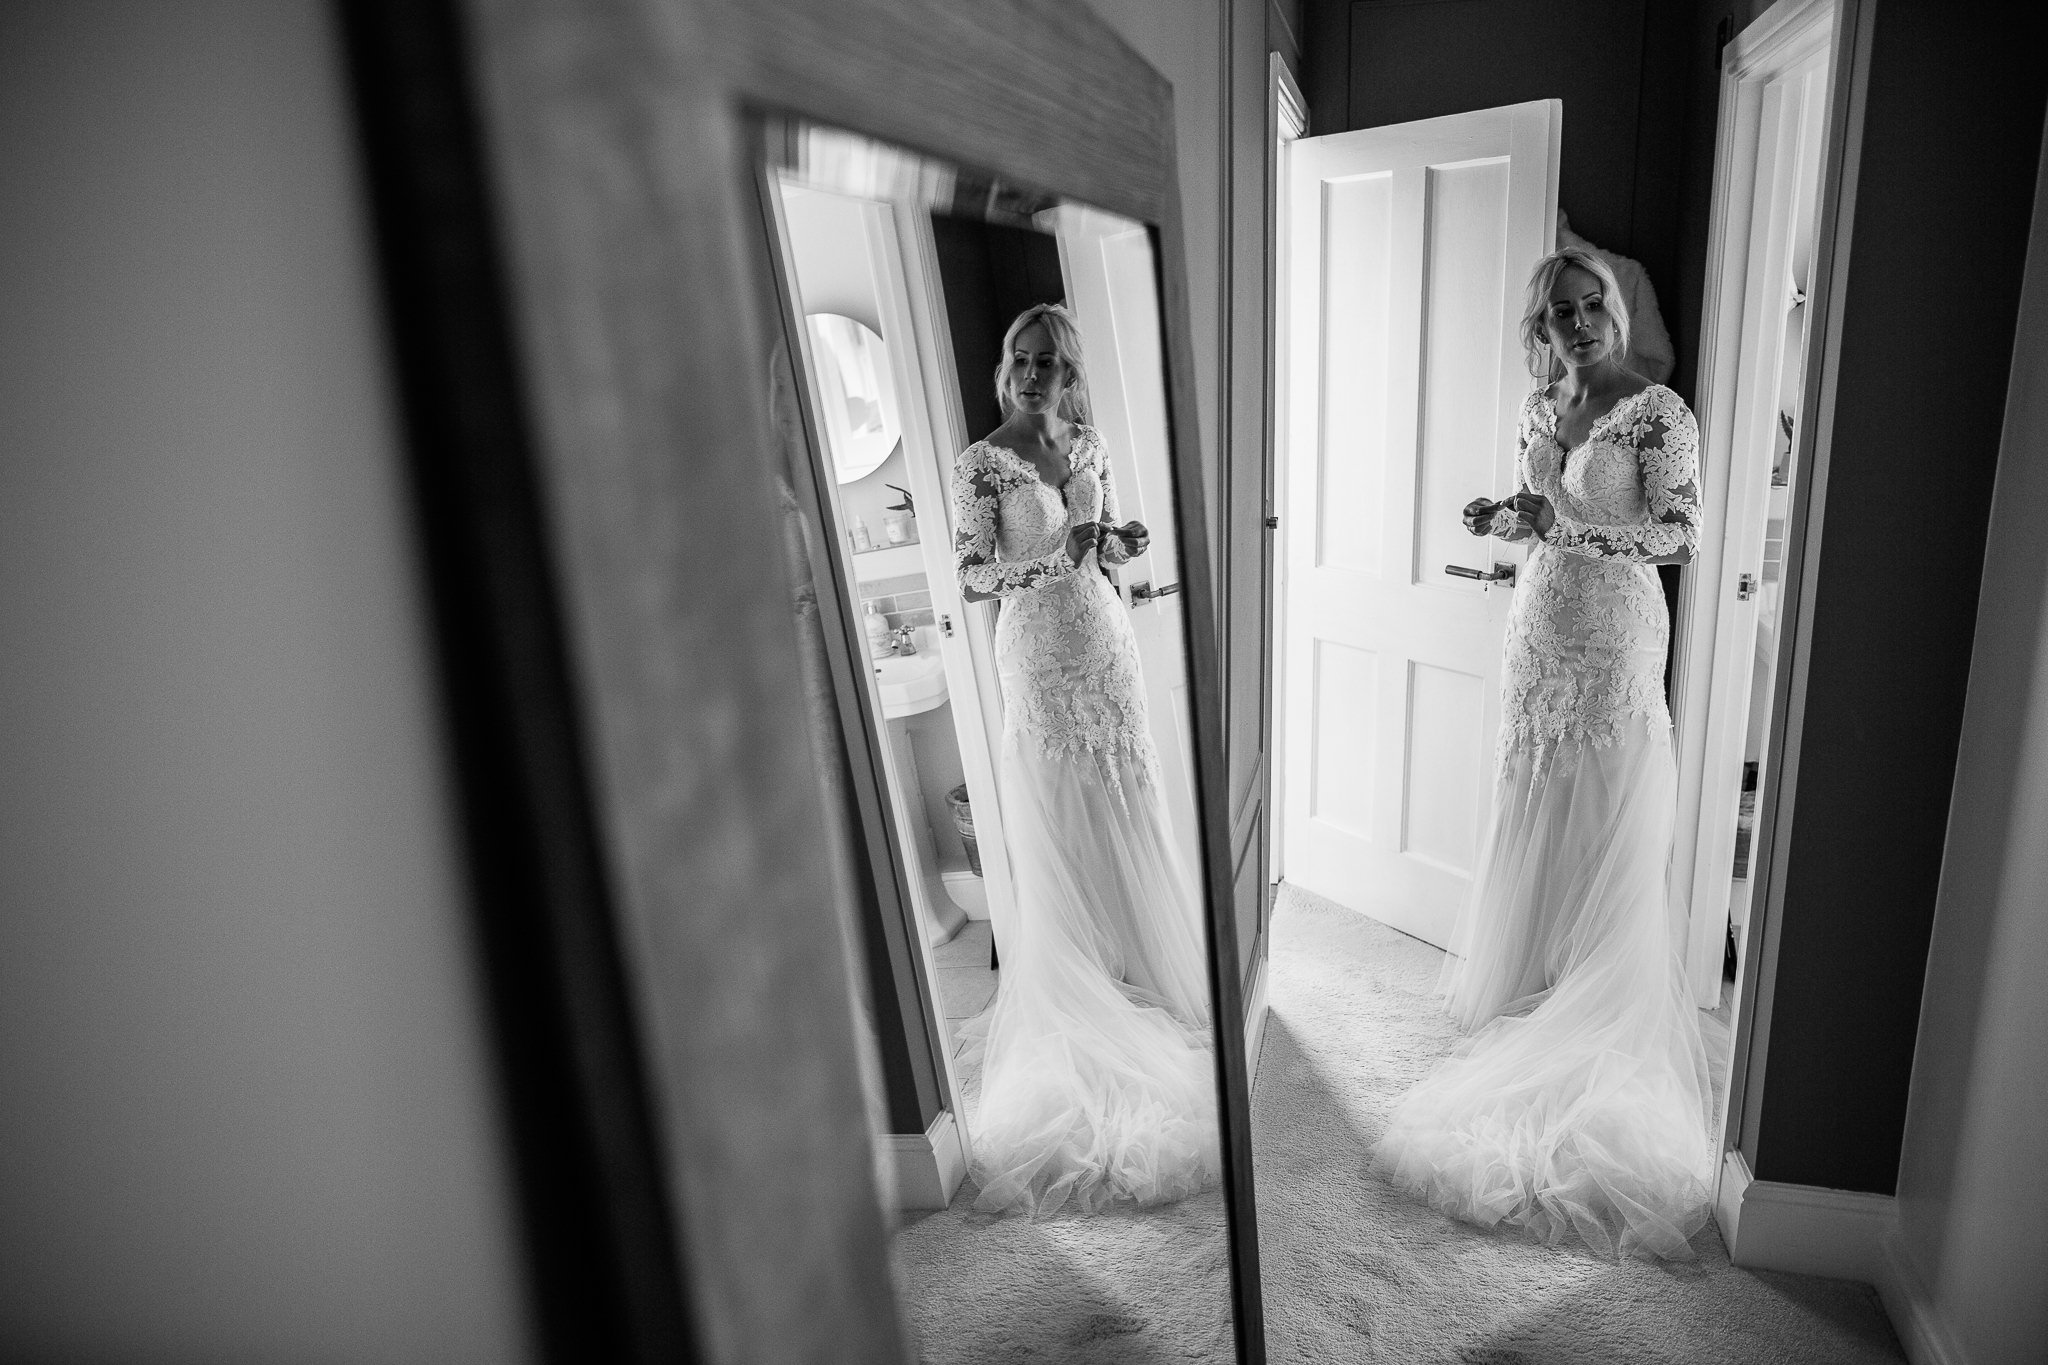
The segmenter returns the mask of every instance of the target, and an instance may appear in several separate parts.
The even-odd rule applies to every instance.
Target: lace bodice
[[[1124,605],[1098,568],[1096,550],[1075,564],[1065,549],[1070,528],[1092,521],[1119,521],[1113,478],[1100,437],[1092,427],[1077,426],[1069,456],[1070,476],[1063,490],[1051,487],[1021,455],[984,441],[969,447],[956,461],[953,478],[958,576],[963,588],[1003,598],[995,638],[1005,706],[1005,747],[1028,744],[1044,756],[1121,755],[1156,775],[1157,759],[1147,725],[1135,641]],[[1121,538],[1107,536],[1100,545],[1101,561],[1116,564],[1128,560]],[[1114,788],[1120,781],[1115,764],[1103,764],[1103,780]]]
[[[1114,487],[1101,438],[1093,427],[1076,425],[1069,455],[1070,477],[1063,490],[1048,485],[1031,464],[1008,448],[982,441],[970,446],[956,461],[953,478],[956,525],[956,563],[963,588],[1003,597],[1073,573],[1077,568],[1066,551],[1066,537],[1073,527],[1093,520],[1120,521]],[[1102,562],[1115,564],[1127,561],[1122,541],[1111,536],[1100,548]]]
[[[1529,748],[1541,757],[1566,738],[1611,745],[1628,717],[1637,717],[1664,731],[1671,725],[1662,683],[1670,628],[1663,592],[1651,560],[1698,547],[1699,524],[1696,423],[1682,400],[1668,388],[1656,384],[1618,403],[1592,426],[1585,441],[1568,452],[1558,443],[1554,405],[1544,392],[1533,393],[1523,407],[1516,438],[1519,487],[1549,499],[1557,521],[1535,550],[1511,611],[1504,674],[1503,752]]]

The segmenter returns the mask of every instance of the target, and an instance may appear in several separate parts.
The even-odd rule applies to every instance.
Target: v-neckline
[[[1560,463],[1560,475],[1573,454],[1589,445],[1605,423],[1626,404],[1650,392],[1656,385],[1652,384],[1618,400],[1591,423],[1585,437],[1574,445],[1566,446],[1560,436],[1561,419],[1558,413],[1556,398],[1547,392],[1543,395],[1552,420],[1550,437],[1563,454]]]
[[[984,444],[1001,451],[1027,469],[1038,484],[1056,493],[1065,502],[1065,491],[1077,472],[1072,453],[1081,445],[1080,426],[1075,424],[1076,435],[1070,441],[1069,448],[1064,457],[1067,463],[1067,478],[1057,485],[1045,479],[1034,464],[1013,448],[985,439]]]

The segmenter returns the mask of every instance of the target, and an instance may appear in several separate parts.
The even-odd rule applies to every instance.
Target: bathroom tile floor
[[[994,995],[1000,974],[989,967],[992,933],[990,923],[985,920],[969,920],[950,941],[932,950],[938,978],[936,986],[951,1035],[957,1040],[959,1024],[984,1010]]]

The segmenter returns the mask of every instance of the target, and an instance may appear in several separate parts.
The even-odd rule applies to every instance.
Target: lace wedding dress
[[[1089,1211],[1121,1198],[1149,1205],[1190,1194],[1212,1179],[1218,1163],[1206,962],[1195,887],[1168,825],[1128,614],[1090,552],[1077,566],[1065,550],[1071,526],[1119,518],[1110,472],[1098,433],[1076,425],[1065,490],[1053,489],[1020,455],[982,441],[961,454],[954,471],[958,571],[963,586],[1002,598],[994,645],[1006,712],[998,789],[1015,894],[1015,916],[993,923],[1002,968],[997,996],[966,1033],[983,1050],[979,1100],[968,1126],[978,1209],[1048,1215],[1070,1204]],[[1109,563],[1125,559],[1122,540],[1111,537],[1100,552]]]
[[[1600,1254],[1684,1258],[1706,1215],[1715,1154],[1710,1082],[1699,1017],[1683,975],[1684,909],[1667,884],[1677,797],[1675,762],[1663,682],[1668,636],[1667,606],[1651,559],[1697,545],[1697,432],[1691,413],[1670,389],[1654,386],[1617,404],[1571,452],[1560,447],[1553,404],[1539,391],[1523,407],[1516,440],[1519,483],[1551,500],[1557,523],[1530,558],[1509,617],[1494,809],[1472,897],[1456,928],[1442,983],[1450,1012],[1471,1035],[1448,1061],[1400,1099],[1373,1166],[1448,1214],[1483,1225],[1516,1224],[1552,1244],[1575,1233]]]

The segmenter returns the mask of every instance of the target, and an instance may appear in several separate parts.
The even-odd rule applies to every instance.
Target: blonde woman
[[[1149,535],[1137,521],[1121,525],[1110,465],[1089,413],[1080,334],[1064,308],[1042,304],[1021,314],[1009,328],[995,380],[1005,423],[959,456],[953,477],[958,575],[969,600],[1003,600],[994,643],[1006,711],[998,788],[1016,895],[1015,915],[993,924],[1002,963],[997,996],[967,1033],[983,1049],[979,1101],[969,1123],[978,1209],[1045,1215],[1069,1206],[1088,1211],[1119,1200],[1151,1205],[1191,1193],[1212,1179],[1217,1163],[1206,960],[1193,881],[1169,830],[1128,612],[1097,566],[1143,554]]]
[[[1493,815],[1473,893],[1455,932],[1442,983],[1448,1009],[1470,1036],[1451,1059],[1402,1098],[1376,1151],[1375,1168],[1449,1214],[1484,1225],[1516,1225],[1551,1243],[1574,1235],[1602,1254],[1684,1258],[1706,1214],[1714,1161],[1710,1084],[1699,1019],[1682,971],[1683,914],[1667,887],[1677,791],[1671,727],[1663,686],[1670,627],[1655,565],[1689,560],[1699,531],[1696,423],[1681,398],[1628,368],[1629,319],[1609,267],[1586,251],[1567,247],[1540,261],[1531,280],[1521,334],[1542,386],[1525,401],[1517,430],[1517,491],[1502,501],[1474,500],[1463,515],[1471,533],[1535,543],[1509,615]]]

